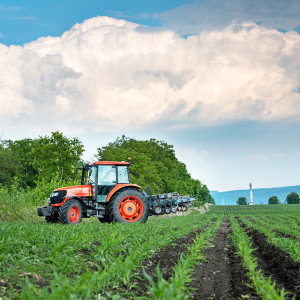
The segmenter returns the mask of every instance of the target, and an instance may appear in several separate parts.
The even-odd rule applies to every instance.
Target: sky
[[[186,164],[188,172],[211,190],[225,191],[248,188],[251,181],[253,188],[264,188],[299,185],[300,149],[300,2],[296,0],[252,0],[211,0],[123,1],[119,0],[101,1],[97,0],[73,1],[2,0],[0,4],[0,128],[1,138],[15,140],[49,135],[57,129],[70,138],[78,137],[85,147],[84,159],[93,160],[98,148],[123,135],[142,140],[153,138],[164,141],[173,146],[178,159]]]

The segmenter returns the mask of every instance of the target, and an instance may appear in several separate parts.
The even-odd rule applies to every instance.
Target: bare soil
[[[279,248],[271,244],[267,241],[267,237],[263,234],[252,228],[247,228],[247,226],[239,220],[240,225],[244,228],[246,228],[246,233],[251,239],[253,247],[257,249],[253,253],[256,257],[258,261],[260,267],[262,271],[265,276],[270,277],[276,282],[276,287],[279,289],[283,288],[287,292],[286,299],[293,299],[294,296],[296,300],[300,300],[300,263],[295,261],[286,253]]]
[[[158,265],[161,273],[164,279],[168,281],[172,277],[173,273],[173,268],[176,264],[181,255],[188,252],[188,247],[192,245],[197,235],[205,230],[205,228],[199,228],[193,232],[175,241],[172,245],[165,248],[156,253],[150,258],[143,262],[143,267],[139,269],[140,279],[136,283],[139,288],[135,295],[140,296],[144,296],[147,291],[150,284],[143,276],[143,268],[146,273],[152,277],[154,281],[157,281],[157,276],[156,269]]]
[[[236,255],[236,250],[232,243],[229,235],[231,231],[229,220],[225,217],[212,242],[212,247],[205,249],[203,252],[207,261],[200,265],[196,266],[193,280],[190,285],[194,290],[192,297],[196,299],[261,299],[256,293],[253,288],[249,286],[250,282],[249,278],[247,276],[247,272],[243,267],[240,257]]]
[[[272,231],[276,233],[276,236],[288,238],[294,240],[300,241],[300,240],[296,238],[296,237],[289,234],[283,233],[277,230],[273,229]]]
[[[195,266],[195,271],[189,287],[193,289],[192,299],[262,299],[255,293],[254,289],[247,285],[250,281],[247,276],[247,272],[243,267],[240,259],[235,253],[236,251],[229,236],[231,232],[229,221],[226,217],[218,230],[214,238],[211,242],[212,246],[204,250],[204,255],[207,261],[199,265]],[[193,239],[205,229],[201,228],[193,232],[188,235],[177,240],[173,245],[163,249],[143,263],[146,273],[152,277],[155,281],[157,280],[156,269],[158,264],[165,280],[169,280],[173,274],[173,267],[177,262],[181,254],[187,253],[187,247],[193,244]],[[138,296],[145,296],[149,286],[149,282],[145,279],[141,277],[136,283],[139,289],[135,294]],[[142,274],[142,267],[139,272]]]
[[[291,259],[288,254],[287,254],[277,247],[267,242],[266,236],[253,229],[248,229],[247,233],[251,238],[254,248],[258,248],[252,253],[258,258],[259,265],[263,272],[265,276],[271,276],[276,282],[276,287],[283,288],[291,294],[286,295],[286,299],[292,299],[294,295],[296,300],[300,300],[300,264]]]

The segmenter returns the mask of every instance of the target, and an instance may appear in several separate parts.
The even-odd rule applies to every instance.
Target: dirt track
[[[205,249],[203,252],[207,261],[196,267],[194,278],[190,286],[195,289],[192,297],[195,299],[252,299],[261,299],[256,294],[254,290],[245,284],[250,282],[246,275],[246,270],[242,267],[240,258],[235,253],[235,249],[229,236],[231,232],[229,220],[225,218],[217,232],[212,242],[212,247]]]

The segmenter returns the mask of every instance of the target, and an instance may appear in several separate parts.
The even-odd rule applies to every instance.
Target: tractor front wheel
[[[124,190],[118,191],[113,197],[110,202],[109,207],[110,218],[112,221],[125,223],[142,222],[146,222],[148,218],[149,214],[149,202],[143,194],[138,190],[129,188]]]
[[[61,223],[74,225],[80,223],[82,220],[82,207],[81,203],[77,200],[67,200],[67,201],[63,203],[59,210],[59,216],[58,216]]]
[[[59,223],[58,213],[57,212],[53,212],[51,216],[46,216],[45,219],[47,223]]]

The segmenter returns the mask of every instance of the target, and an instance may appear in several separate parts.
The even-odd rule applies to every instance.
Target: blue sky
[[[212,190],[222,191],[248,188],[251,181],[254,188],[299,185],[300,147],[299,132],[300,124],[300,36],[300,1],[254,0],[250,2],[241,0],[173,1],[21,1],[4,0],[0,5],[0,131],[3,139],[33,138],[60,130],[70,137],[79,137],[86,147],[85,159],[92,159],[97,147],[101,146],[124,134],[139,139],[157,138],[173,145],[179,159],[185,163],[192,176],[199,179]]]
[[[38,0],[19,1],[3,0],[0,6],[0,23],[2,36],[2,43],[7,45],[16,44],[18,45],[30,42],[42,36],[59,36],[64,32],[71,28],[74,24],[83,22],[85,20],[99,15],[120,18],[150,26],[161,26],[161,21],[153,15],[155,14],[170,10],[186,3],[192,3],[192,1],[175,0],[169,1],[148,0],[144,1],[133,0],[129,1],[115,0],[93,0],[79,1],[73,0],[61,1],[57,0],[49,1],[36,1]]]

